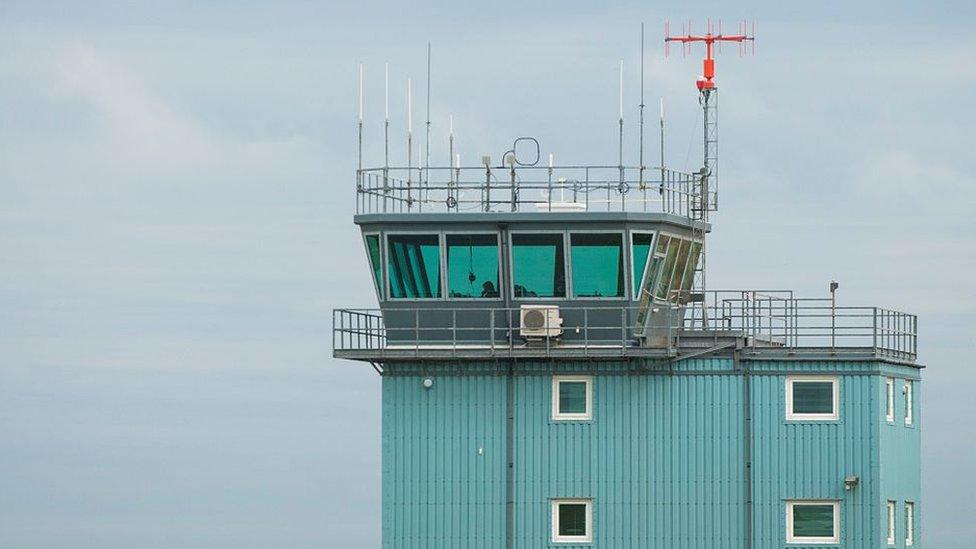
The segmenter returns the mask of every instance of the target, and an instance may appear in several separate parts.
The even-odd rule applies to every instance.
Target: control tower
[[[382,546],[391,548],[638,547],[904,547],[920,545],[920,366],[916,363],[917,317],[880,307],[839,305],[832,296],[802,297],[789,290],[716,290],[703,288],[703,249],[716,199],[708,169],[688,174],[658,166],[540,164],[538,142],[519,138],[500,158],[485,157],[479,166],[365,167],[356,171],[356,215],[378,308],[333,310],[333,356],[369,364],[382,376]]]

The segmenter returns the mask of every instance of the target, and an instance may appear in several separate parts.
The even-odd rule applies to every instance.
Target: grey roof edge
[[[703,228],[707,231],[711,231],[711,224],[672,214],[657,212],[588,212],[495,212],[491,213],[479,212],[435,213],[398,213],[358,214],[353,217],[354,223],[361,225],[396,223],[400,224],[411,223],[425,224],[438,223],[455,223],[558,222],[648,222],[669,224],[685,228]]]

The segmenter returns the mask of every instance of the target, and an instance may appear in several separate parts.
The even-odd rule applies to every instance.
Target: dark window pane
[[[373,235],[366,235],[365,238],[370,264],[373,271],[374,278],[377,289],[382,288],[381,271],[381,255],[380,250],[379,235],[371,234]]]
[[[586,407],[586,382],[580,381],[558,381],[559,393],[559,404],[558,409],[560,414],[584,414],[587,412]]]
[[[833,383],[829,381],[793,381],[793,413],[802,414],[829,414],[833,413]]]
[[[587,532],[586,517],[586,504],[559,504],[558,515],[559,522],[558,529],[559,536],[586,536]]]
[[[447,252],[448,290],[450,297],[473,298],[499,298],[498,252],[497,237],[491,233],[481,235],[450,235],[446,236]]]
[[[622,234],[570,234],[572,272],[573,276],[573,297],[624,297],[624,284],[623,255]]]
[[[565,297],[565,266],[562,234],[513,234],[512,239],[512,248],[514,293],[516,297]]]
[[[830,504],[822,505],[795,505],[793,508],[793,537],[824,537],[829,538],[834,536],[834,523],[833,516],[834,506]]]
[[[640,288],[641,283],[647,263],[647,259],[650,252],[653,239],[653,234],[636,233],[632,235],[632,273],[635,298],[639,298],[638,288]]]
[[[437,235],[389,235],[388,240],[388,271],[390,283],[391,296],[395,298],[434,298],[440,296],[440,253]]]

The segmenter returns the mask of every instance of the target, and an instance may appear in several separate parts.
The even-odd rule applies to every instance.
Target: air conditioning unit
[[[554,305],[522,305],[520,312],[520,336],[527,338],[552,338],[559,337],[563,332],[562,326],[563,321],[559,313],[559,307]]]

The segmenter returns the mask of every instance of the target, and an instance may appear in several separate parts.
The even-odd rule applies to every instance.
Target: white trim
[[[592,419],[593,413],[593,377],[582,375],[564,375],[560,376],[553,376],[551,390],[551,419],[555,421],[587,421]],[[562,382],[585,382],[585,413],[559,413],[559,384]]]
[[[839,419],[839,399],[840,385],[838,376],[808,375],[790,376],[786,378],[785,391],[786,389],[786,421],[835,421]],[[793,413],[793,384],[797,382],[824,382],[828,381],[832,383],[832,413]]]
[[[913,386],[912,380],[904,380],[903,390],[905,397],[905,411],[904,422],[907,427],[913,425],[914,417]]]
[[[914,546],[914,525],[915,521],[914,512],[914,502],[905,501],[905,508],[906,532],[905,544],[907,546]]]
[[[885,418],[888,423],[894,423],[895,408],[894,385],[894,379],[889,377],[885,379],[886,395],[886,413]]]
[[[893,546],[895,543],[896,534],[895,533],[895,526],[896,502],[892,500],[888,500],[886,505],[887,515],[887,536],[886,534],[887,544]]]
[[[591,543],[593,538],[592,509],[592,499],[551,499],[551,541],[554,543]],[[585,535],[581,536],[568,536],[559,534],[559,506],[563,504],[581,504],[585,505]]]
[[[786,539],[787,543],[798,544],[837,544],[840,540],[840,502],[835,500],[795,500],[786,502]],[[802,536],[798,537],[793,535],[793,509],[797,506],[804,506],[807,505],[831,505],[833,508],[833,537],[816,537]]]

